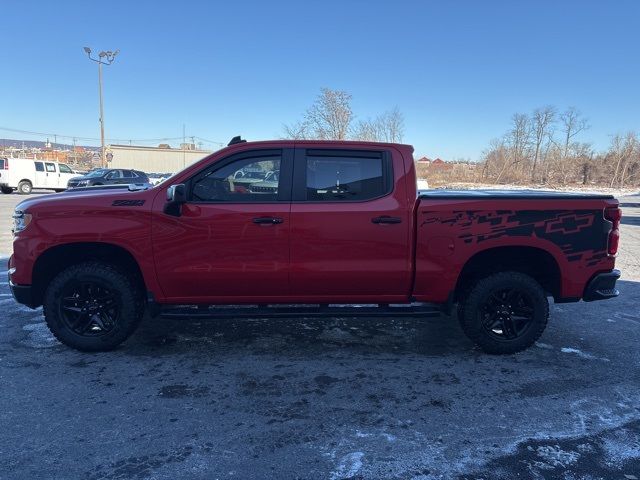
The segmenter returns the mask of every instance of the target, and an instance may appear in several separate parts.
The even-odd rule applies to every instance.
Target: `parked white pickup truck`
[[[67,188],[67,183],[69,179],[77,175],[67,164],[50,161],[16,158],[0,158],[0,190],[6,194],[16,191],[21,194],[29,194],[34,188],[55,190],[56,192],[63,191]]]

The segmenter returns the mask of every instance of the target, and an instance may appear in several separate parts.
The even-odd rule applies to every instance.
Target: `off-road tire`
[[[544,291],[538,282],[526,274],[510,271],[496,273],[478,280],[469,290],[458,306],[458,316],[462,329],[471,341],[487,353],[494,354],[513,354],[526,349],[537,341],[545,329],[548,321],[549,309],[548,301]],[[532,311],[531,320],[526,330],[519,337],[511,339],[498,339],[487,330],[483,323],[483,316],[481,309],[488,297],[493,293],[508,288],[514,288],[526,294]]]
[[[32,191],[33,187],[30,181],[26,180],[24,180],[19,182],[17,189],[18,193],[25,195],[30,194]]]
[[[50,330],[59,341],[72,348],[87,352],[110,351],[126,340],[137,328],[144,314],[144,303],[142,293],[133,279],[114,266],[102,262],[90,261],[68,267],[56,276],[50,283],[45,292],[43,306],[44,317]],[[112,329],[100,336],[83,336],[73,331],[64,320],[62,310],[63,292],[71,282],[95,282],[106,286],[119,301],[119,313]]]

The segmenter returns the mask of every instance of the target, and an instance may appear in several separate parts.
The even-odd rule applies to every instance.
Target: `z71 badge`
[[[145,201],[146,200],[117,200],[113,201],[112,206],[140,206],[144,205]]]

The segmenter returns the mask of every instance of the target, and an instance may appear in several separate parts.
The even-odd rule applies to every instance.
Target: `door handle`
[[[257,217],[252,219],[253,223],[258,224],[279,224],[283,223],[283,219],[278,217]]]
[[[371,219],[372,223],[377,224],[398,224],[402,222],[401,218],[397,217],[385,216],[378,216],[380,217],[375,217]]]

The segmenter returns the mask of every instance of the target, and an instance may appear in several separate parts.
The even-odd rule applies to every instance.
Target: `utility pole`
[[[105,146],[104,127],[103,99],[102,90],[102,65],[111,65],[114,61],[119,52],[119,49],[114,52],[110,51],[100,51],[97,58],[91,57],[91,49],[88,47],[84,47],[84,50],[87,54],[89,59],[97,63],[98,63],[99,96],[100,116],[99,120],[100,124],[101,150],[101,167],[107,167]]]

